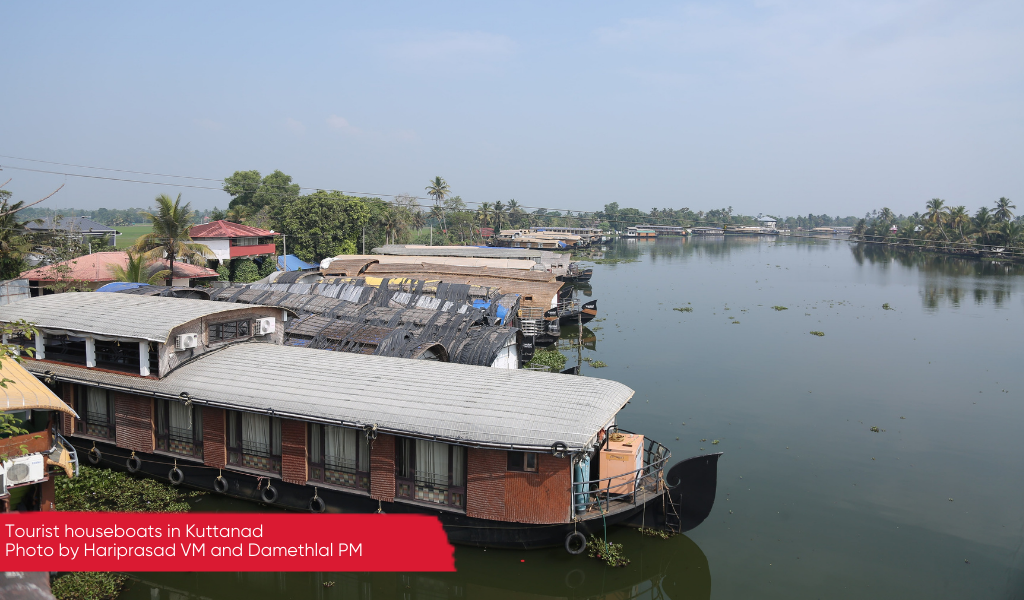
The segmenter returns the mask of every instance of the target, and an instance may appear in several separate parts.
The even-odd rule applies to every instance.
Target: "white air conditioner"
[[[175,336],[175,351],[181,351],[186,349],[195,348],[198,346],[198,334],[194,333],[187,334],[183,334]]]
[[[42,454],[37,453],[28,456],[16,457],[4,464],[6,471],[7,486],[13,486],[37,482],[45,479],[46,474],[44,458]]]
[[[275,318],[271,317],[263,318],[256,319],[255,324],[254,335],[259,336],[275,333]]]

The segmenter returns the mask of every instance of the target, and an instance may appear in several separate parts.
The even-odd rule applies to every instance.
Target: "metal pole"
[[[430,225],[430,241],[429,245],[433,246],[432,245],[432,222]]]
[[[363,246],[363,250],[362,254],[364,255],[366,254],[365,241],[366,243],[365,236],[365,226],[363,226],[362,230]]]
[[[287,265],[287,255],[286,234],[282,234],[283,242],[283,267],[286,272],[288,270]]]

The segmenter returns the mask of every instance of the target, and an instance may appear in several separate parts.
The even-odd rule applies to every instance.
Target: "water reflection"
[[[609,568],[597,560],[581,556],[573,558],[560,549],[525,552],[456,548],[457,572],[448,574],[343,573],[159,573],[132,575],[132,585],[120,598],[129,600],[204,600],[305,598],[323,600],[390,598],[412,599],[510,599],[551,600],[560,599],[631,600],[709,599],[711,595],[711,576],[706,556],[692,540],[682,535],[666,540],[644,538],[633,531],[623,536],[631,563],[626,568]]]
[[[1001,277],[1009,275],[1024,275],[1024,265],[1003,261],[963,257],[869,244],[851,244],[850,248],[857,263],[862,265],[866,261],[872,264],[895,264],[903,267],[914,268],[922,272],[950,276],[973,277]]]

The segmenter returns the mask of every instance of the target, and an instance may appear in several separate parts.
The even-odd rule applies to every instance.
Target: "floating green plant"
[[[895,310],[888,304],[890,303],[884,303],[881,307],[885,310]]]
[[[712,441],[712,445],[716,445],[720,443],[720,442],[721,441],[716,439]]]
[[[692,307],[688,306],[684,306],[686,307],[679,307],[673,308],[673,310],[681,312],[692,312]]]
[[[593,263],[598,264],[609,264],[632,263],[641,262],[637,259],[621,258],[604,258],[602,259],[598,259],[592,260]]]
[[[736,320],[732,321],[732,324],[740,324],[740,321]]]
[[[810,331],[810,334],[813,335],[817,336],[822,337],[825,335],[824,332],[820,331]]]
[[[779,305],[775,305],[771,307],[777,311],[779,311],[788,310],[788,307],[783,306]]]
[[[626,566],[631,561],[623,555],[623,547],[621,543],[606,542],[592,534],[588,544],[590,557],[604,560],[609,566],[614,567]]]
[[[638,530],[642,535],[654,537],[658,537],[662,539],[668,539],[673,536],[671,533],[660,529],[648,528],[641,528]]]
[[[602,361],[592,361],[590,364],[591,367],[596,368],[602,368],[607,366],[607,364]]]
[[[872,426],[871,428],[870,426],[870,431],[875,432],[880,432],[880,429],[876,426]]]

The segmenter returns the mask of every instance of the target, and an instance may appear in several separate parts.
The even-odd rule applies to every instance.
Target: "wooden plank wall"
[[[203,434],[204,464],[212,467],[221,468],[225,467],[227,459],[226,438],[226,415],[223,409],[207,407],[203,407]]]
[[[114,392],[116,446],[138,452],[152,452],[155,447],[155,440],[153,428],[153,399],[125,393]]]
[[[376,440],[371,441],[370,461],[371,497],[383,501],[393,501],[395,496],[395,437],[385,434],[379,434]]]
[[[282,443],[282,479],[287,482],[297,484],[305,484],[308,479],[307,470],[306,441],[306,424],[300,421],[288,419],[281,419]]]
[[[569,521],[571,504],[571,460],[567,458],[557,458],[550,454],[540,453],[538,457],[538,471],[533,473],[523,472],[507,472],[505,482],[505,520],[514,522],[531,523],[561,523]]]
[[[505,518],[506,474],[507,458],[506,451],[469,448],[467,455],[467,467],[466,514],[470,517],[501,520]]]

